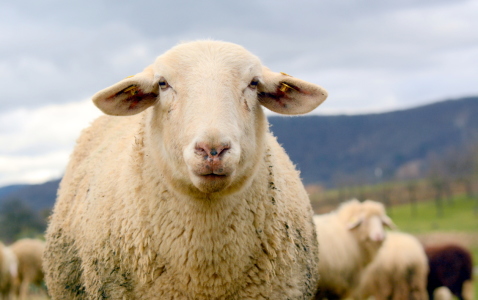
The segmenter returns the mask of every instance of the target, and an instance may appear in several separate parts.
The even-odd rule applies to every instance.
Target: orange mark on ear
[[[284,108],[286,108],[288,104],[287,103],[288,100],[292,99],[291,95],[288,92],[291,90],[293,90],[300,93],[306,94],[310,94],[310,93],[303,91],[298,87],[290,83],[280,82],[280,85],[279,85],[274,93],[270,93],[264,92],[259,93],[259,97],[266,98],[270,98],[274,100],[278,105]]]
[[[149,93],[145,94],[136,85],[132,85],[104,99],[110,101],[119,101],[123,103],[128,103],[128,110],[132,110],[136,109],[141,102],[154,101],[158,95],[154,93]]]
[[[283,82],[282,84],[281,82],[280,91],[281,91],[285,93],[290,89],[294,89],[291,86]]]
[[[127,88],[122,91],[123,93],[130,92],[131,96],[133,96],[137,94],[138,94],[138,90],[137,86],[133,86],[135,85],[131,86]]]
[[[301,93],[305,95],[311,95],[312,93],[312,92],[305,90],[303,90],[296,86],[290,83],[280,82],[281,86],[279,88],[280,91],[284,93],[287,93],[290,89],[294,90],[297,92]]]
[[[139,91],[137,86],[133,85],[130,86],[118,92],[117,93],[106,98],[108,100],[115,98],[121,95],[121,94],[128,93],[129,91],[130,96],[127,95],[127,97],[133,96],[137,95],[140,91]]]
[[[285,83],[286,82],[281,82],[281,86],[279,88],[280,91],[284,93],[288,92],[291,89],[296,90],[294,91],[300,92],[300,89],[297,87],[291,84]]]

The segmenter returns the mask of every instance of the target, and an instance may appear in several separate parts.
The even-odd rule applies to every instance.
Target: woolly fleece
[[[291,106],[291,114],[308,112],[325,99],[309,103],[306,111],[300,110],[297,102],[290,106],[272,101],[284,94],[290,102],[298,93],[312,100],[316,90],[325,95],[323,90],[285,74],[273,73],[251,59],[252,69],[260,80],[256,92],[254,79],[249,78],[233,95],[242,95],[246,100],[233,100],[241,106],[236,124],[252,115],[244,130],[243,151],[255,150],[240,159],[239,167],[246,173],[217,193],[222,186],[199,186],[208,193],[201,194],[188,179],[183,184],[175,178],[182,174],[181,159],[167,159],[169,154],[184,146],[176,143],[183,131],[200,127],[195,122],[203,117],[198,110],[214,114],[217,107],[195,107],[196,113],[188,119],[188,124],[168,125],[188,104],[179,97],[181,87],[215,96],[211,89],[224,86],[207,80],[209,72],[189,72],[187,80],[182,77],[181,70],[192,69],[192,64],[213,62],[215,67],[231,60],[237,65],[234,70],[222,69],[223,76],[235,75],[225,85],[237,80],[238,68],[243,68],[241,60],[252,56],[237,46],[227,43],[207,41],[180,45],[172,50],[168,58],[157,58],[163,64],[174,64],[185,61],[167,78],[171,88],[163,81],[158,92],[158,83],[148,83],[154,68],[148,68],[143,72],[95,95],[95,103],[111,114],[133,114],[129,116],[102,116],[83,132],[72,155],[60,187],[58,197],[46,236],[45,267],[47,285],[52,299],[311,299],[316,291],[318,276],[318,248],[310,203],[295,167],[270,132],[261,105],[279,106],[282,111]],[[148,94],[143,112],[123,113],[128,109],[136,109],[143,104],[137,101],[112,104],[108,100],[127,96],[132,86],[140,90],[139,95]],[[281,82],[288,81],[293,88],[281,88]],[[188,56],[176,54],[187,48]],[[208,49],[199,55],[194,53],[204,48]],[[151,100],[157,93],[159,101]],[[179,78],[187,81],[181,85]],[[170,167],[177,162],[178,168]]]
[[[392,231],[387,233],[387,237],[374,260],[369,264],[363,273],[357,299],[368,299],[371,295],[377,300],[384,300],[388,299],[395,300],[408,299],[423,300],[427,300],[428,296],[426,288],[428,271],[428,261],[422,244],[412,235],[405,233]]]
[[[316,226],[320,248],[319,249],[319,265],[318,269],[321,276],[316,299],[344,299],[351,295],[354,289],[359,283],[360,274],[367,264],[372,260],[382,243],[382,241],[373,241],[369,239],[369,234],[371,230],[369,221],[376,216],[384,220],[391,227],[393,224],[386,214],[384,207],[381,203],[375,201],[367,200],[363,202],[354,199],[341,204],[338,209],[330,213],[321,215],[314,215],[314,221]],[[383,231],[383,227],[378,228]],[[349,228],[354,225],[353,229]]]
[[[42,286],[44,275],[42,268],[42,258],[45,245],[43,241],[36,239],[29,239],[21,239],[17,241],[10,246],[13,252],[18,259],[18,285],[16,288],[16,293],[19,300],[23,300],[27,299],[30,284],[34,284],[40,287]]]
[[[18,270],[18,259],[12,251],[10,247],[5,246],[1,241],[0,244],[0,299],[9,299],[13,294],[14,287],[17,280]]]

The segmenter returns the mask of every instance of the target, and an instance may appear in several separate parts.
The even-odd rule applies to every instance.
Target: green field
[[[456,231],[472,233],[478,233],[478,209],[476,200],[461,196],[455,198],[450,201],[444,201],[442,205],[442,210],[440,214],[434,201],[421,202],[417,203],[415,212],[414,214],[411,205],[400,205],[389,208],[388,212],[398,226],[401,230],[416,234],[423,233],[427,233],[431,231]]]
[[[414,211],[409,204],[394,206],[388,209],[389,214],[401,231],[408,232],[418,236],[423,241],[430,243],[455,242],[463,245],[470,249],[473,254],[473,263],[478,267],[478,213],[477,200],[461,196],[448,201],[442,202],[442,211],[437,210],[437,206],[434,201],[418,202]],[[475,299],[478,300],[478,275],[475,270]]]

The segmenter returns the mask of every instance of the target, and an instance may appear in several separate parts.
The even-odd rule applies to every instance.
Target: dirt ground
[[[432,232],[434,233],[420,234],[416,235],[419,240],[426,246],[442,244],[447,243],[452,243],[460,245],[475,252],[475,255],[473,263],[474,265],[474,273],[478,278],[478,259],[476,254],[478,251],[478,232],[474,233],[456,232]],[[476,299],[478,300],[478,283],[476,283],[475,291]]]
[[[431,232],[433,233],[419,234],[416,235],[419,240],[425,245],[434,245],[448,243],[454,243],[465,247],[470,249],[474,248],[478,248],[478,232],[474,233],[456,232]]]

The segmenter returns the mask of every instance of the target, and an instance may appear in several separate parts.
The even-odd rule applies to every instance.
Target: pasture
[[[410,204],[404,204],[393,206],[388,209],[388,213],[394,220],[401,230],[416,234],[422,234],[436,232],[460,232],[472,234],[478,234],[478,209],[476,200],[463,196],[458,196],[449,200],[445,200],[443,204],[443,214],[439,215],[434,201],[423,201],[416,204],[415,213]]]
[[[451,193],[442,195],[437,202],[436,197],[436,191],[427,182],[422,180],[414,183],[416,194],[414,205],[410,204],[409,187],[406,183],[391,183],[368,186],[348,187],[332,190],[327,190],[314,186],[308,186],[308,190],[315,213],[325,213],[331,211],[342,201],[356,197],[361,200],[370,199],[381,201],[386,205],[388,214],[393,220],[400,231],[413,234],[423,243],[428,245],[446,243],[453,243],[461,245],[467,248],[472,252],[475,269],[475,299],[478,300],[478,252],[478,199],[466,196],[466,191],[461,183],[452,185]]]
[[[465,196],[458,196],[443,202],[443,208],[441,216],[438,213],[434,200],[418,202],[414,208],[409,204],[402,204],[388,208],[388,213],[400,230],[414,234],[424,243],[429,244],[437,244],[445,242],[453,242],[464,246],[471,250],[475,267],[475,299],[478,299],[478,280],[476,279],[478,267],[478,211],[476,199],[469,198]]]

